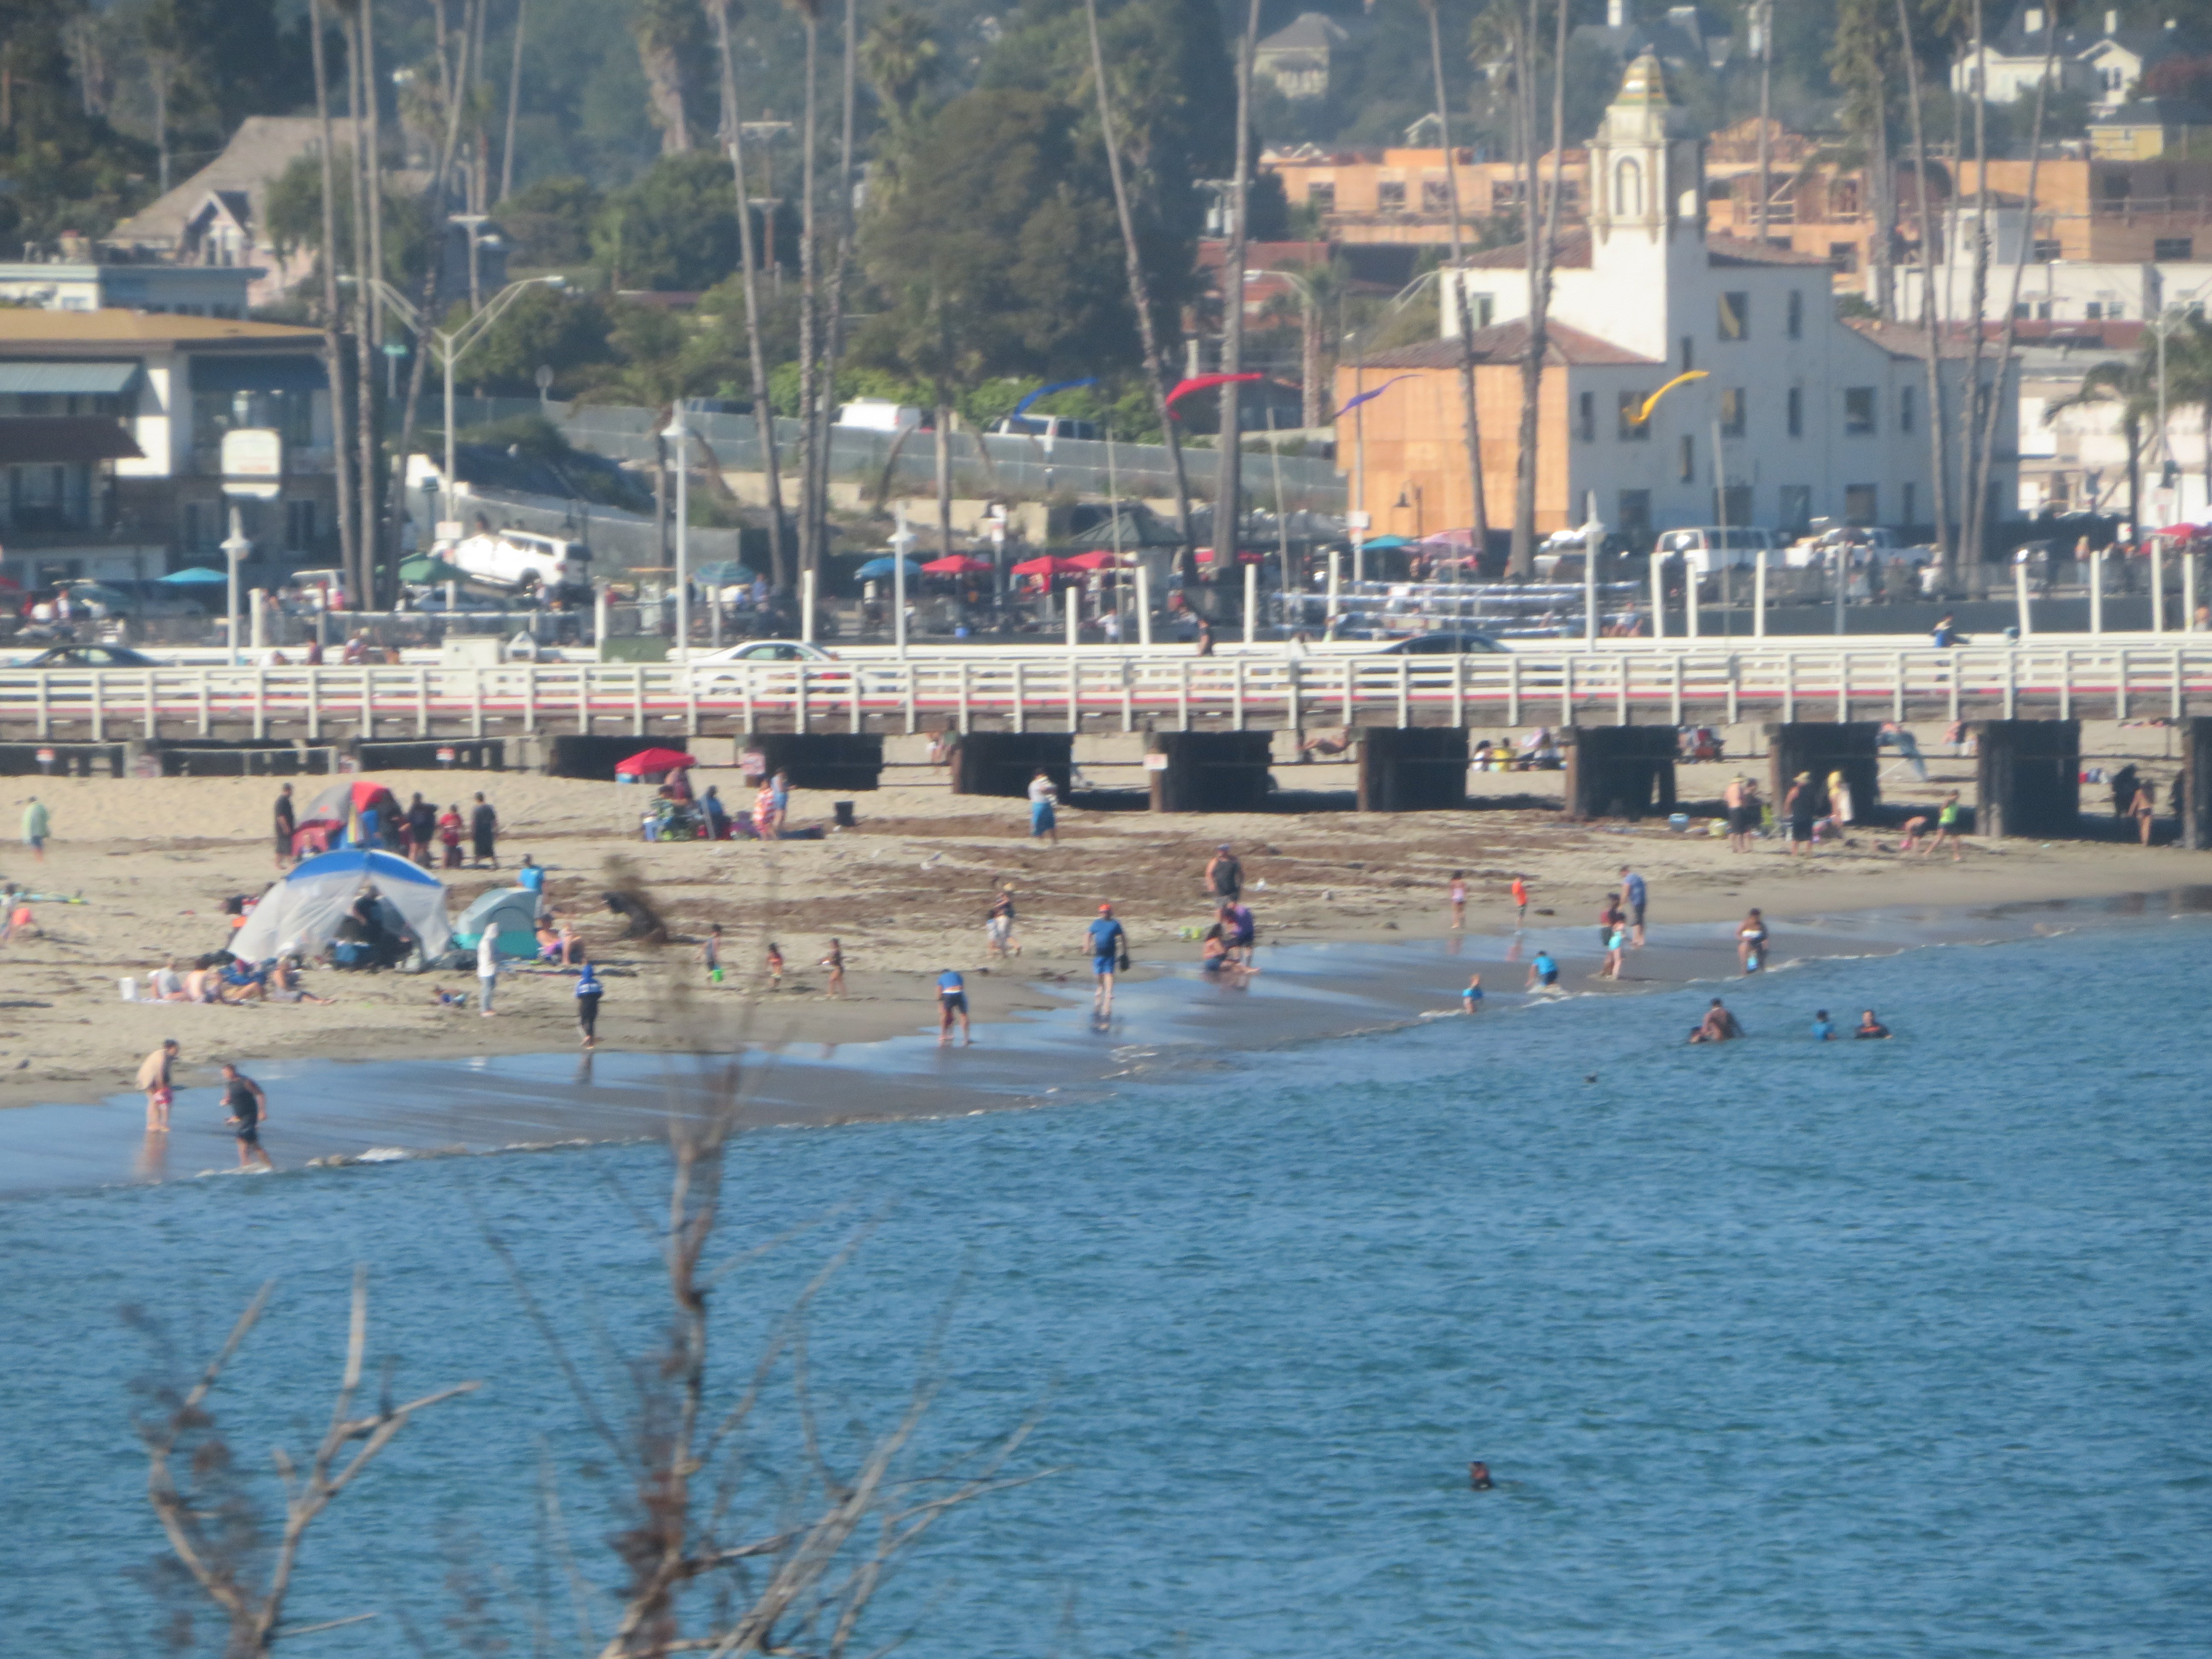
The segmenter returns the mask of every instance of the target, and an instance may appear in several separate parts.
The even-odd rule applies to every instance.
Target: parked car
[[[835,653],[809,642],[781,639],[769,639],[749,641],[691,659],[693,665],[743,662],[826,662],[835,660]]]
[[[1025,415],[1001,418],[989,428],[993,434],[1035,437],[1045,441],[1048,449],[1054,440],[1102,441],[1103,429],[1096,422],[1068,417],[1052,416]]]
[[[1757,563],[1760,552],[1772,552],[1782,545],[1776,532],[1754,526],[1697,526],[1662,532],[1654,544],[1655,556],[1663,558],[1679,558],[1699,578],[1711,574],[1722,568],[1750,568]]]
[[[159,660],[127,647],[102,644],[75,644],[55,647],[19,665],[25,668],[126,669],[165,666]]]

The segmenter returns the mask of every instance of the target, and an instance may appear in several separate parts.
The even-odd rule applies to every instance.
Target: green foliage
[[[511,264],[516,268],[544,269],[580,265],[591,258],[591,228],[604,203],[604,194],[585,177],[559,174],[538,179],[500,203],[497,219],[509,239]]]
[[[591,242],[595,258],[608,272],[613,287],[667,291],[704,290],[728,276],[738,264],[739,238],[734,185],[728,164],[720,155],[712,150],[663,157],[632,184],[607,196],[591,227]]]
[[[271,185],[269,196],[269,230],[278,249],[287,252],[302,248],[321,252],[323,234],[322,170],[319,156],[304,155],[295,157]],[[380,181],[383,194],[383,242],[386,279],[410,290],[422,279],[428,254],[430,228],[427,208],[417,193],[397,189],[389,173]],[[354,173],[349,149],[341,149],[335,155],[337,257],[341,270],[354,269]]]
[[[524,414],[456,429],[456,441],[509,449],[528,458],[557,463],[575,453],[563,433],[550,421],[538,414]]]
[[[1115,214],[1095,173],[1082,167],[1062,106],[1048,94],[1010,88],[964,94],[939,112],[918,141],[900,187],[874,210],[863,234],[868,272],[890,304],[865,326],[856,343],[855,360],[931,384],[942,402],[990,377],[1013,373],[1081,373],[1128,361],[1133,335],[1119,260]]]
[[[1837,294],[1835,300],[1835,311],[1838,319],[1846,321],[1856,319],[1878,319],[1881,314],[1879,309],[1860,292],[1848,291]]]
[[[459,379],[500,395],[533,395],[537,390],[535,374],[540,365],[555,370],[554,394],[566,398],[587,384],[617,360],[617,350],[606,305],[597,295],[538,285],[522,290],[459,362]],[[447,325],[451,326],[466,317],[466,307],[456,306]]]
[[[116,133],[102,118],[84,115],[64,44],[63,25],[79,8],[63,0],[8,0],[0,8],[0,69],[9,77],[12,120],[0,133],[0,173],[11,187],[0,199],[0,243],[49,241],[66,230],[97,236],[152,195],[153,148]]]

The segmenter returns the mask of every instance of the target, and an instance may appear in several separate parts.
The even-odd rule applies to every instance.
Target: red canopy
[[[684,752],[665,748],[650,748],[622,760],[614,769],[617,775],[662,774],[685,769],[696,763],[695,757]]]
[[[970,556],[955,554],[923,563],[921,569],[925,574],[953,576],[977,574],[988,574],[994,568],[991,562]]]
[[[2170,526],[2152,532],[2161,537],[2178,539],[2188,539],[2204,534],[2207,529],[2206,526],[2185,522]]]
[[[1076,568],[1071,561],[1048,555],[1043,555],[1014,565],[1011,568],[1011,574],[1018,576],[1048,576],[1064,573]]]
[[[1095,550],[1061,559],[1060,562],[1064,568],[1073,570],[1093,571],[1115,567],[1118,557],[1111,550]]]

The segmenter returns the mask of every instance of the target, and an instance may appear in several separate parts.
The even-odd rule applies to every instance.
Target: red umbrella
[[[968,555],[951,555],[927,562],[921,567],[925,574],[951,576],[989,573],[994,568],[991,562]]]
[[[1073,568],[1071,561],[1044,554],[1011,567],[1011,574],[1018,576],[1049,576],[1063,573]]]
[[[2170,526],[2152,533],[2163,537],[2179,539],[2188,539],[2203,533],[2207,526],[2198,524],[2184,522]]]
[[[665,748],[650,748],[620,761],[614,769],[617,775],[664,774],[685,769],[696,763],[695,757],[684,752]]]

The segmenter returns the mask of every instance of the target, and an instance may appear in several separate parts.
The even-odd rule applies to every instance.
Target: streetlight
[[[675,547],[677,591],[677,661],[688,665],[689,627],[688,506],[689,430],[684,419],[684,400],[679,396],[674,400],[670,423],[659,435],[674,445],[677,457]]]

